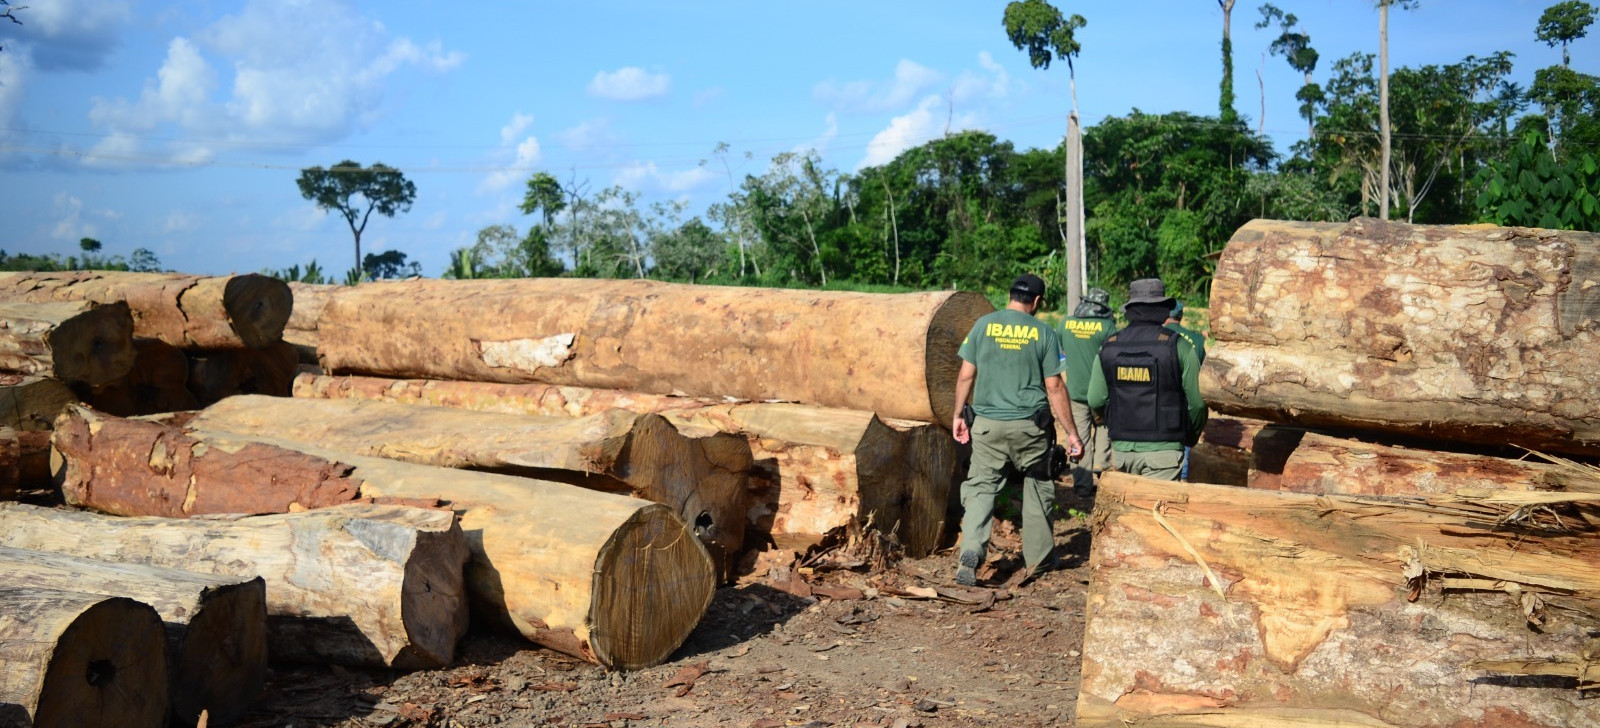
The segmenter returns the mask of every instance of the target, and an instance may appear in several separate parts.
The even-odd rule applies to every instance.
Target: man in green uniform
[[[1054,503],[1054,483],[1043,466],[1055,436],[1050,414],[1063,423],[1068,434],[1066,449],[1073,459],[1083,451],[1073,422],[1062,374],[1065,364],[1056,331],[1034,317],[1046,288],[1043,279],[1027,273],[1013,282],[1007,307],[978,319],[959,349],[962,364],[955,387],[956,416],[951,427],[956,441],[973,445],[968,477],[960,488],[963,507],[961,549],[955,581],[963,585],[976,585],[976,571],[986,557],[996,494],[1000,493],[1007,464],[1024,474],[1022,490],[1023,551],[1030,578],[1050,569],[1054,540],[1050,518]],[[970,427],[959,413],[971,394],[974,419]]]
[[[1096,424],[1087,402],[1091,369],[1097,359],[1101,345],[1117,328],[1109,302],[1109,293],[1101,288],[1090,288],[1071,316],[1063,319],[1061,339],[1066,361],[1066,382],[1073,420],[1085,448],[1085,457],[1073,467],[1074,490],[1081,495],[1092,493],[1096,475],[1110,465],[1110,442],[1102,424]]]
[[[1202,365],[1206,356],[1206,336],[1198,330],[1191,329],[1183,325],[1184,311],[1184,304],[1180,301],[1175,301],[1173,308],[1165,322],[1164,327],[1177,333],[1192,344]]]
[[[1181,472],[1184,446],[1191,444],[1204,426],[1207,412],[1198,384],[1200,363],[1195,347],[1187,339],[1163,327],[1176,300],[1166,295],[1161,279],[1139,279],[1130,284],[1130,297],[1122,309],[1129,325],[1109,337],[1102,346],[1097,367],[1092,368],[1088,404],[1097,411],[1102,411],[1112,443],[1112,465],[1115,470],[1157,479],[1176,480]]]

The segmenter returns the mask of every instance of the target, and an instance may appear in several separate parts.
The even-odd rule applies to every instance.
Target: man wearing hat
[[[1180,299],[1174,305],[1165,323],[1164,327],[1177,333],[1186,339],[1195,347],[1199,361],[1203,364],[1206,354],[1205,344],[1207,339],[1204,334],[1196,330],[1188,328],[1183,325],[1184,311],[1184,305]]]
[[[1098,356],[1101,345],[1117,328],[1109,302],[1109,293],[1102,288],[1091,288],[1083,297],[1071,316],[1063,319],[1061,338],[1063,351],[1066,357],[1066,382],[1074,423],[1085,447],[1085,458],[1073,467],[1074,488],[1080,495],[1092,492],[1096,475],[1110,465],[1110,442],[1102,424],[1096,424],[1087,403],[1091,369]]]
[[[958,351],[963,361],[955,387],[955,406],[958,413],[970,396],[974,419],[970,425],[957,413],[951,428],[957,442],[972,445],[971,465],[960,492],[963,508],[961,545],[956,580],[961,585],[976,585],[976,571],[984,562],[991,529],[995,498],[1001,489],[1007,465],[1022,473],[1023,553],[1030,578],[1050,569],[1054,540],[1050,516],[1054,505],[1054,483],[1045,471],[1046,456],[1054,443],[1054,419],[1065,424],[1068,454],[1075,459],[1083,450],[1073,421],[1062,374],[1065,363],[1055,330],[1034,317],[1046,288],[1043,280],[1032,274],[1023,274],[1010,286],[1008,306],[978,319]]]
[[[1101,348],[1098,367],[1092,368],[1088,404],[1097,411],[1102,411],[1112,444],[1112,464],[1115,470],[1157,479],[1178,480],[1182,464],[1184,447],[1192,442],[1204,426],[1207,410],[1199,391],[1199,358],[1193,343],[1163,326],[1176,301],[1167,294],[1160,278],[1139,279],[1130,284],[1130,297],[1122,309],[1129,325],[1108,337]]]

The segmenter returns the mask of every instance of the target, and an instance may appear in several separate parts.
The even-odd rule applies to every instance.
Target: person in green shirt
[[[1093,492],[1096,475],[1110,465],[1110,441],[1104,430],[1103,423],[1096,423],[1087,402],[1091,369],[1096,361],[1102,344],[1117,328],[1109,302],[1109,293],[1102,288],[1091,288],[1083,297],[1071,316],[1063,319],[1061,326],[1062,349],[1066,357],[1066,382],[1074,424],[1085,445],[1085,457],[1073,467],[1074,490],[1082,496]]]
[[[1184,304],[1180,301],[1176,301],[1164,325],[1168,329],[1176,332],[1189,341],[1196,351],[1199,359],[1203,365],[1206,355],[1206,338],[1204,334],[1197,330],[1183,326],[1184,310]]]
[[[1001,490],[1008,465],[1024,475],[1022,489],[1022,529],[1024,557],[1030,579],[1051,568],[1054,545],[1051,518],[1055,497],[1055,485],[1042,464],[1054,442],[1054,426],[1048,415],[1065,424],[1069,457],[1077,458],[1083,449],[1073,422],[1062,374],[1066,364],[1054,329],[1034,317],[1045,291],[1044,281],[1034,274],[1023,274],[1011,285],[1008,307],[979,318],[958,350],[963,361],[955,386],[955,416],[951,427],[955,440],[973,447],[968,476],[961,486],[962,536],[956,579],[960,585],[977,585],[976,571],[986,558],[996,496]],[[970,426],[960,413],[970,394],[973,419]]]
[[[1112,444],[1112,467],[1116,470],[1155,479],[1176,480],[1180,474],[1185,446],[1192,443],[1206,423],[1207,409],[1199,390],[1200,361],[1195,346],[1187,339],[1163,326],[1175,303],[1160,279],[1139,279],[1130,284],[1130,297],[1122,309],[1129,324],[1108,338],[1102,346],[1097,367],[1092,368],[1088,399],[1089,407],[1103,413]]]

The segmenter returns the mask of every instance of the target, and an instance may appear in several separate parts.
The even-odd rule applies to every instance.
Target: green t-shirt
[[[1186,327],[1179,323],[1173,322],[1164,325],[1164,327],[1177,333],[1182,337],[1190,342],[1194,349],[1198,359],[1203,365],[1206,355],[1205,343],[1207,338],[1201,332]]]
[[[1112,317],[1068,317],[1062,320],[1061,346],[1066,357],[1067,386],[1070,399],[1081,403],[1087,400],[1091,371],[1090,367],[1095,363],[1103,341],[1118,329]]]
[[[1044,381],[1064,372],[1064,358],[1057,334],[1050,326],[1025,313],[1010,309],[1003,309],[979,318],[959,349],[960,358],[977,366],[977,373],[972,394],[974,413],[985,418],[999,420],[1025,420],[1048,404]]]

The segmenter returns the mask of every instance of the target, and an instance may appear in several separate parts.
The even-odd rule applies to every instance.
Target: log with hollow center
[[[240,718],[264,688],[267,665],[265,585],[260,577],[223,577],[170,568],[99,561],[52,552],[0,547],[0,583],[131,598],[155,608],[166,626],[172,717],[183,725],[195,724],[204,710],[212,723],[222,725]]]
[[[318,319],[319,352],[326,372],[516,383],[529,381],[668,394],[787,401],[871,411],[887,417],[949,424],[954,380],[961,364],[956,351],[976,319],[994,308],[981,294],[961,292],[879,294],[673,284],[640,280],[521,279],[517,280],[421,280],[367,284],[335,292]]]

